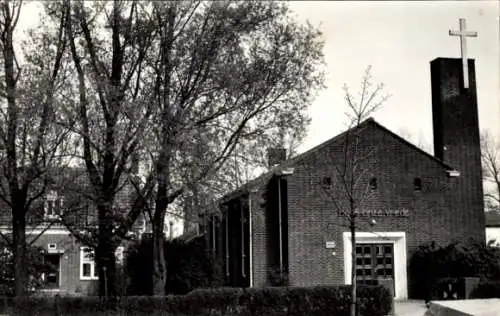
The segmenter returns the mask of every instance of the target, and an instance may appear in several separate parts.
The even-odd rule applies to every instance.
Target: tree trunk
[[[106,298],[114,298],[116,295],[116,273],[115,246],[112,233],[113,229],[112,220],[108,216],[113,212],[110,206],[113,203],[106,203],[107,206],[99,208],[98,244],[95,255],[95,260],[97,265],[99,280],[99,296]]]
[[[356,290],[357,286],[356,285],[356,246],[355,225],[355,221],[353,217],[351,220],[350,229],[352,249],[351,254],[351,297],[350,312],[350,316],[356,316],[357,299]]]
[[[161,296],[165,295],[166,282],[167,276],[167,268],[164,253],[164,216],[155,216],[153,223],[153,234],[152,238],[153,244],[153,287],[152,291],[153,295],[157,296]]]
[[[26,223],[24,211],[23,209],[17,209],[14,204],[13,211],[12,223],[13,231],[13,244],[14,274],[14,278],[15,296],[17,297],[24,296],[26,293],[27,284],[26,283],[28,279],[27,273],[26,262]]]

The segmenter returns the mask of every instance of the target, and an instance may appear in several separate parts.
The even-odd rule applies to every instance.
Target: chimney
[[[273,148],[268,148],[267,153],[268,163],[268,167],[271,168],[281,163],[286,160],[286,149],[281,147],[271,147]]]

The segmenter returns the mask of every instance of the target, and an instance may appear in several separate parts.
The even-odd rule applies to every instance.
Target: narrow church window
[[[377,178],[373,177],[374,178],[371,178],[369,183],[370,187],[370,190],[375,191],[373,190],[377,190]]]
[[[422,187],[422,183],[420,178],[415,178],[413,182],[414,190],[417,191],[421,191]]]

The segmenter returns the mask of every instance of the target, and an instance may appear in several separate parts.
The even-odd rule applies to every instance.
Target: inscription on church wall
[[[409,217],[409,210],[404,208],[400,209],[367,209],[365,210],[355,211],[355,214],[360,217]],[[345,215],[345,213],[341,211],[340,215]]]

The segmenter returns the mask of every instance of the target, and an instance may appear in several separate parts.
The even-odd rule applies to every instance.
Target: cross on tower
[[[449,36],[459,36],[461,44],[461,55],[462,59],[463,71],[464,89],[469,87],[468,64],[466,46],[466,37],[477,37],[477,32],[471,32],[466,30],[466,23],[465,19],[461,18],[459,20],[459,31],[455,31],[449,30]]]

